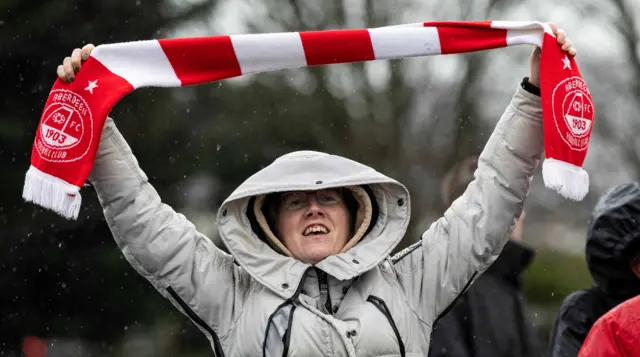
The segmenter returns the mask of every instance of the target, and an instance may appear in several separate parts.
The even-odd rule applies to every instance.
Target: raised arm
[[[213,343],[217,344],[217,337],[226,333],[236,315],[240,313],[249,277],[233,263],[233,258],[217,248],[212,241],[197,231],[193,224],[162,202],[159,196],[140,167],[128,144],[117,129],[112,119],[108,118],[103,131],[97,156],[89,180],[95,189],[104,211],[105,217],[117,244],[130,264],[160,292],[197,324]],[[75,71],[79,68],[80,50],[74,50],[74,61],[65,59],[65,67]],[[60,77],[68,80],[73,74],[67,73],[59,71]]]
[[[543,150],[542,111],[540,96],[518,87],[480,156],[473,180],[462,195],[451,206],[422,236],[422,240],[394,259],[397,275],[409,302],[417,313],[427,321],[432,321],[444,313],[459,295],[465,291],[475,279],[493,263],[506,243],[522,209],[524,200],[528,193],[533,173],[541,157]],[[536,48],[531,57],[531,85],[539,87],[539,63],[540,51]],[[569,43],[563,49],[570,54],[576,53],[563,33],[558,32],[558,43]]]

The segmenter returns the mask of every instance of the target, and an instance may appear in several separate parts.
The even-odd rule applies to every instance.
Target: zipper
[[[217,335],[211,327],[191,309],[181,297],[175,291],[172,287],[168,287],[166,290],[178,303],[192,321],[210,334],[212,338],[214,345],[214,352],[216,357],[224,357],[224,353],[221,344]]]
[[[331,300],[330,292],[327,275],[324,271],[317,270],[318,279],[319,285],[319,289],[322,297],[323,290],[324,291],[326,291],[326,299],[324,305],[325,310],[326,308],[327,313],[332,315],[333,314],[333,310]]]
[[[292,328],[293,318],[296,307],[297,306],[293,305],[290,312],[290,316],[289,316],[287,329],[283,337],[284,346],[283,351],[282,357],[286,357],[288,354],[290,343],[291,332]]]
[[[282,337],[284,347],[282,356],[284,357],[288,354],[291,332],[291,328],[293,320],[293,315],[296,308],[295,301],[298,297],[302,290],[304,283],[305,278],[309,270],[314,268],[310,267],[305,270],[305,271],[301,280],[292,296],[277,307],[273,313],[269,317],[265,331],[262,349],[263,351],[263,357],[266,357],[266,347],[269,330],[270,326],[273,322],[273,319],[277,313],[288,305],[292,305],[290,313],[288,320],[288,325],[284,335]]]
[[[383,300],[375,296],[371,295],[366,300],[371,303],[385,316],[392,328],[397,339],[398,345],[400,352],[400,357],[405,357],[406,355],[404,343],[402,341],[400,334],[388,308]]]
[[[477,270],[469,280],[466,284],[462,290],[449,305],[435,320],[431,326],[435,326],[439,319],[447,314],[455,305],[466,291],[467,291],[474,279],[478,274]]]

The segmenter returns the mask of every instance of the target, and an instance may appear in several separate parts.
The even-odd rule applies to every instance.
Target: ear
[[[636,261],[638,260],[631,262],[631,269],[636,276],[640,279],[640,261]]]

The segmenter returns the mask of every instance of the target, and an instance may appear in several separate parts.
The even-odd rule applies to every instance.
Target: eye
[[[294,210],[302,208],[305,204],[306,202],[306,198],[304,194],[300,193],[291,193],[284,196],[283,197],[283,203],[285,208],[289,210]]]
[[[318,201],[323,204],[336,204],[340,202],[341,200],[341,195],[339,191],[335,190],[323,190],[317,192]]]

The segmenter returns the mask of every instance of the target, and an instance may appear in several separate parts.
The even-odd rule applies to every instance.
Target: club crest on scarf
[[[591,96],[583,79],[579,77],[570,77],[557,84],[553,92],[552,99],[553,113],[557,130],[565,143],[573,150],[582,151],[587,149],[588,145],[594,117],[594,108]]]
[[[69,90],[58,89],[52,91],[49,102],[44,110],[40,127],[35,139],[35,146],[40,157],[44,160],[52,162],[69,162],[78,160],[87,154],[91,145],[93,132],[90,108],[81,96]]]

